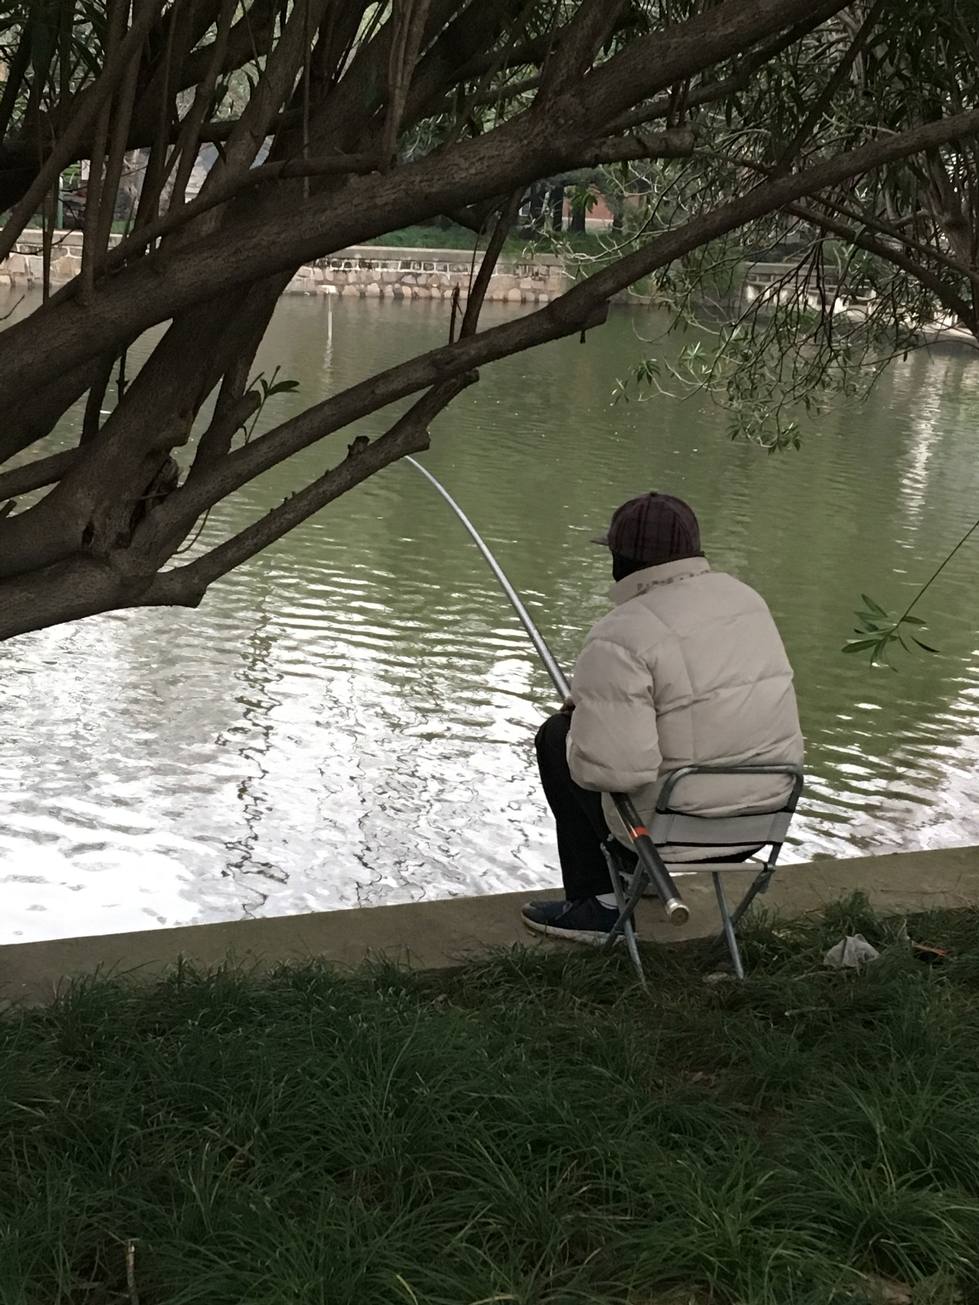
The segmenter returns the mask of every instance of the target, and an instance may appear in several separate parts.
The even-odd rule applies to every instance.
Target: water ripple
[[[199,611],[132,612],[32,635],[0,648],[6,744],[0,757],[0,883],[4,939],[24,939],[508,890],[534,890],[557,881],[553,837],[534,773],[533,735],[554,694],[490,574],[444,505],[408,467],[394,467],[371,480],[214,590]],[[796,856],[849,856],[866,850],[979,842],[976,784],[979,651],[974,646],[974,555],[965,552],[925,603],[944,656],[906,658],[898,675],[838,654],[862,588],[898,609],[970,521],[979,486],[972,444],[979,394],[979,368],[965,359],[909,357],[879,387],[869,408],[836,412],[808,433],[802,453],[773,458],[728,440],[716,409],[691,401],[609,406],[612,382],[640,353],[630,317],[619,313],[583,347],[571,340],[496,365],[438,422],[427,462],[477,519],[564,662],[571,661],[587,628],[606,608],[606,556],[587,542],[617,502],[647,487],[685,494],[700,512],[711,559],[760,587],[776,613],[794,664],[809,746],[810,783],[792,838]],[[436,308],[344,301],[335,307],[335,341],[327,347],[323,304],[291,298],[280,306],[261,359],[301,379],[301,395],[276,398],[265,422],[444,338],[448,320]],[[323,453],[312,450],[212,512],[198,550],[240,528],[322,469]],[[385,428],[390,414],[363,425],[369,435]]]

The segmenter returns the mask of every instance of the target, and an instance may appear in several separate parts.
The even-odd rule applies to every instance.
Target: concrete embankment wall
[[[343,250],[302,267],[288,285],[287,292],[355,297],[406,299],[451,299],[456,287],[465,296],[474,270],[471,251],[364,246]],[[489,301],[537,305],[545,304],[568,288],[572,280],[557,257],[542,255],[526,260],[500,260],[486,293]],[[28,230],[0,266],[0,287],[28,288],[43,283],[41,231]],[[55,236],[51,268],[51,284],[59,286],[78,274],[81,267],[81,234],[76,232],[58,232]]]
[[[356,965],[369,956],[384,956],[423,967],[450,966],[492,948],[524,944],[532,946],[568,946],[537,939],[520,926],[519,908],[528,896],[545,897],[561,894],[557,888],[536,893],[505,894],[376,907],[0,946],[0,1011],[6,1002],[37,1002],[51,998],[63,978],[101,971],[140,977],[154,975],[181,957],[209,967],[231,959],[261,966],[316,957],[341,966]],[[788,865],[780,869],[764,902],[765,909],[787,919],[808,914],[859,890],[883,916],[946,909],[979,909],[979,848],[967,847]],[[690,923],[678,930],[667,925],[653,902],[641,903],[638,928],[643,939],[667,944],[716,935],[720,923],[709,875],[684,877],[680,887],[691,912]],[[732,897],[738,898],[750,881],[751,873],[734,869],[724,875]]]
[[[451,299],[456,289],[464,296],[479,264],[473,265],[472,253],[461,250],[414,249],[365,246],[344,250],[303,267],[289,284],[288,291],[307,293],[337,293],[344,296],[433,299]],[[568,288],[571,281],[560,260],[552,256],[539,256],[529,261],[499,261],[490,282],[486,297],[489,301],[531,304],[545,304]]]

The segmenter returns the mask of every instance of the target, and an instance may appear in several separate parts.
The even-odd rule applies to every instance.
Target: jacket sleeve
[[[658,780],[661,759],[650,667],[623,645],[600,637],[588,640],[576,663],[573,680],[574,712],[569,733],[568,758],[572,778],[583,788],[605,792],[631,792]]]

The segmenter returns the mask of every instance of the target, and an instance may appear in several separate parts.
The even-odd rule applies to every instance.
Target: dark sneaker
[[[619,913],[616,907],[605,907],[593,897],[574,901],[545,901],[528,903],[522,910],[522,919],[526,926],[536,932],[551,937],[593,945],[602,945],[613,931]]]

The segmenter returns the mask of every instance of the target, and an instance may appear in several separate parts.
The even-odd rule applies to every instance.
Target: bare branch
[[[33,17],[29,17],[25,23],[14,56],[9,65],[2,95],[0,99],[0,141],[5,137],[11,122],[30,62],[33,31]]]
[[[199,241],[181,262],[179,277],[166,275],[167,260],[159,254],[151,256],[111,280],[102,291],[102,309],[85,336],[80,336],[74,315],[68,322],[55,316],[60,297],[53,297],[44,322],[48,346],[61,350],[67,367],[119,344],[122,330],[144,329],[162,317],[221,295],[244,281],[268,276],[345,245],[349,233],[365,237],[454,206],[452,200],[465,194],[472,200],[496,195],[505,176],[514,188],[526,179],[580,162],[580,146],[562,140],[541,120],[535,133],[524,115],[488,137],[465,142],[446,155],[407,165],[386,177],[347,181],[343,210],[338,212],[335,195],[314,196],[295,212],[288,232],[283,232],[278,214],[239,228],[229,222],[219,236]],[[979,109],[869,142],[858,149],[785,178],[786,192],[764,186],[724,206],[724,231],[783,204],[919,151],[979,132]],[[0,360],[0,402],[13,403],[45,365],[43,357],[21,355],[14,345],[20,337],[37,331],[42,315],[37,313],[30,322],[11,325],[3,336],[9,349]],[[125,313],[113,317],[112,303],[125,303]],[[646,274],[646,268],[623,280],[624,286]],[[765,200],[769,192],[777,197],[769,208]],[[620,267],[634,266],[627,258]],[[503,151],[507,139],[512,152]]]
[[[590,74],[582,88],[582,99],[601,120],[620,116],[641,99],[652,96],[718,62],[733,57],[752,44],[801,21],[817,23],[845,8],[842,0],[755,0],[750,4],[734,4],[729,0],[706,9],[686,22],[632,42],[624,51],[599,66]]]
[[[891,247],[860,230],[820,213],[810,205],[794,203],[786,206],[787,210],[819,229],[823,230],[873,254],[877,257],[909,273],[922,285],[931,290],[947,309],[975,329],[979,326],[971,303],[955,293],[932,269],[909,257],[904,251]]]
[[[398,134],[400,130],[410,82],[415,66],[420,48],[429,6],[429,0],[392,0],[392,32],[388,84],[388,104],[382,139],[381,150],[386,166],[394,161]]]
[[[180,489],[160,511],[179,512],[181,496],[185,494],[193,515],[269,467],[353,420],[425,386],[543,342],[573,333],[589,323],[615,293],[698,247],[746,223],[863,172],[881,161],[890,161],[918,151],[937,138],[952,139],[966,130],[979,131],[979,110],[877,140],[837,158],[824,161],[804,171],[767,181],[748,193],[703,214],[683,226],[653,238],[645,246],[582,281],[538,311],[444,347],[383,372],[316,407],[228,456],[213,474],[209,485]]]
[[[219,404],[210,425],[200,438],[196,456],[188,479],[197,477],[202,470],[219,462],[227,453],[236,432],[253,416],[260,406],[260,395],[252,391]]]
[[[790,164],[809,137],[813,128],[825,112],[874,31],[887,0],[874,1],[820,94],[811,106],[799,126],[794,136],[783,151],[778,166],[784,167]]]
[[[269,56],[255,89],[228,140],[227,146],[209,173],[202,189],[202,195],[220,185],[227,177],[250,167],[269,132],[272,122],[292,93],[299,73],[304,64],[307,11],[304,6],[295,5],[286,18],[282,33]],[[309,23],[319,26],[327,0],[309,0]]]
[[[545,61],[542,75],[541,96],[543,100],[551,99],[584,76],[602,45],[614,29],[625,6],[624,0],[583,0],[571,21],[564,30],[554,48]]]
[[[215,59],[215,46],[221,44],[221,55],[217,66],[219,74],[232,71],[268,53],[273,40],[277,7],[273,0],[256,0],[233,26],[223,43],[217,33],[213,42],[195,49],[181,64],[179,90],[197,86],[208,76]]]
[[[112,96],[105,99],[97,118],[89,166],[89,176],[84,217],[84,232],[79,297],[86,303],[91,297],[94,286],[95,270],[100,257],[99,239],[102,227],[101,205],[108,199],[110,216],[107,229],[111,230],[112,213],[114,209],[115,195],[108,196],[105,182],[104,169],[112,109]],[[106,46],[106,64],[110,64],[120,43],[129,5],[128,0],[110,0]],[[124,88],[131,80],[133,62],[138,63],[139,50],[138,46],[130,54],[122,75],[122,81]]]
[[[429,391],[381,437],[369,443],[364,436],[353,442],[344,461],[286,500],[264,517],[192,563],[161,573],[143,596],[142,604],[197,605],[211,583],[270,545],[325,506],[373,474],[408,454],[422,451],[429,444],[428,428],[432,420],[460,391],[476,381],[476,375],[467,375]]]
[[[676,128],[658,132],[633,133],[620,137],[607,137],[596,141],[582,149],[580,156],[582,166],[594,166],[600,163],[622,162],[642,159],[675,158],[687,157],[692,153],[696,142],[696,132],[690,128]]]
[[[122,80],[114,108],[105,173],[98,202],[99,207],[95,254],[96,266],[101,265],[109,242],[128,141],[134,106],[142,51],[138,48],[133,54]],[[133,18],[140,5],[148,5],[152,0],[134,0]]]
[[[224,64],[231,26],[238,0],[222,0],[215,38],[211,47],[211,58],[196,87],[193,102],[182,124],[176,150],[179,159],[171,194],[171,206],[184,204],[187,184],[190,178],[199,148],[200,132],[213,100],[215,87],[219,73]]]
[[[472,335],[477,330],[479,316],[489,284],[508,234],[517,215],[523,193],[517,190],[500,210],[494,230],[482,259],[479,270],[469,292],[466,309],[460,331],[460,337]]]
[[[774,60],[825,21],[826,15],[819,10],[809,17],[739,58],[736,72],[729,76],[694,87],[686,97],[685,106],[686,112],[720,101],[747,87],[757,71]],[[611,127],[616,131],[626,131],[650,121],[667,117],[673,102],[672,93],[659,97],[622,115]]]
[[[33,127],[15,132],[2,149],[0,181],[22,196],[48,167],[42,228],[43,267],[50,267],[54,157],[80,114],[88,120],[69,157],[92,159],[84,299],[78,279],[3,333],[0,351],[0,455],[25,449],[87,390],[89,411],[80,448],[0,474],[0,497],[54,487],[0,517],[0,637],[55,620],[146,602],[197,602],[209,583],[405,450],[424,446],[428,422],[482,365],[601,322],[615,293],[670,265],[678,303],[701,265],[691,254],[738,231],[725,250],[789,229],[817,231],[808,263],[824,308],[815,327],[805,292],[764,319],[775,334],[738,329],[724,361],[733,407],[766,383],[774,346],[784,363],[765,411],[784,424],[786,407],[810,394],[820,367],[858,367],[859,338],[824,300],[828,235],[848,241],[852,263],[886,287],[863,334],[878,343],[893,324],[895,340],[940,305],[977,327],[968,289],[978,284],[979,116],[959,61],[946,74],[955,15],[940,11],[935,49],[879,21],[884,0],[722,0],[677,6],[554,0],[294,0],[108,0],[121,31],[74,61],[90,10],[60,26],[57,65],[41,49],[35,81],[10,93],[11,122],[27,100]],[[446,211],[491,234],[455,340],[364,379],[264,433],[235,437],[259,400],[247,387],[258,343],[279,295],[299,265]],[[613,241],[571,288],[537,310],[479,329],[480,305],[526,187],[605,164],[632,163],[623,173],[648,186],[641,230]],[[357,439],[344,459],[262,519],[172,572],[158,575],[214,503],[359,419],[406,399],[416,405],[373,445]],[[123,154],[135,144],[152,144],[134,234],[105,255]],[[165,323],[163,331],[106,419],[101,410],[114,361],[146,329]],[[208,135],[224,145],[199,197],[184,203],[190,167]],[[234,120],[206,122],[226,110],[224,72],[254,62],[259,81],[230,88]],[[206,425],[182,485],[172,455]],[[116,56],[151,6],[157,17],[118,69]],[[884,66],[892,51],[904,62],[900,85],[920,87],[901,101]],[[199,418],[216,385],[221,388],[209,423]],[[18,45],[18,17],[6,42],[15,64]],[[269,162],[254,166],[272,131]],[[664,130],[642,130],[659,115]]]
[[[171,117],[175,117],[175,54],[177,35],[176,16],[167,25],[163,56],[154,80],[159,86],[156,118],[149,158],[145,172],[133,227],[138,230],[153,221],[158,212],[166,181],[169,174],[167,152],[171,136]]]
[[[500,103],[531,93],[539,88],[541,81],[540,74],[517,81],[509,83],[499,87],[495,87],[468,97],[467,102],[467,108],[478,107]],[[447,102],[446,109],[453,107]]]
[[[4,499],[25,494],[58,482],[66,470],[74,464],[79,455],[78,449],[70,449],[32,462],[20,467],[12,469],[0,474],[0,498]]]
[[[140,47],[155,20],[163,0],[148,0],[140,14],[110,58],[106,59],[101,75],[75,106],[70,123],[57,141],[42,167],[22,198],[14,207],[0,235],[0,260],[6,258],[46,193],[69,162],[78,155],[78,150],[107,101],[115,91],[129,64],[130,58]]]
[[[136,231],[115,247],[108,257],[108,267],[120,267],[155,240],[185,225],[206,212],[255,187],[286,179],[308,177],[321,177],[367,173],[378,170],[381,160],[374,154],[338,155],[319,158],[291,159],[265,164],[228,178],[221,186],[215,187],[184,204],[170,210],[155,221]]]

